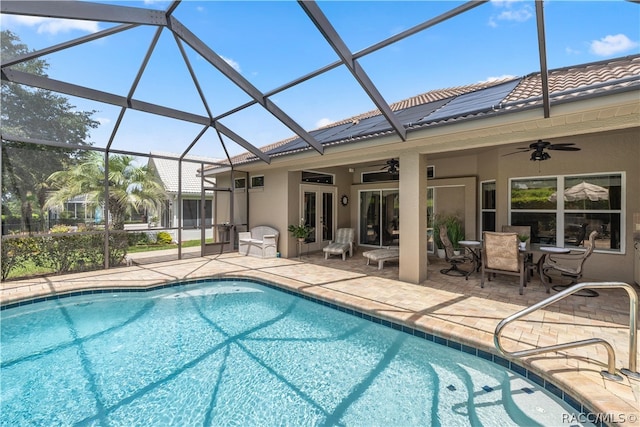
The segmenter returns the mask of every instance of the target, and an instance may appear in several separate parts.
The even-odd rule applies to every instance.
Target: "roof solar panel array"
[[[486,111],[500,104],[518,84],[520,80],[515,80],[454,97],[414,106],[393,112],[405,128],[417,123],[423,124],[447,118],[464,116],[479,111]],[[377,115],[327,128],[311,131],[311,135],[322,144],[346,140],[393,130],[392,126],[381,114]],[[299,137],[289,142],[273,149],[268,152],[269,155],[278,154],[307,148],[307,143]]]
[[[420,120],[420,124],[455,117],[461,117],[475,112],[486,111],[498,105],[510,94],[520,81],[519,78],[515,80],[491,87],[455,97],[455,98],[438,110]]]

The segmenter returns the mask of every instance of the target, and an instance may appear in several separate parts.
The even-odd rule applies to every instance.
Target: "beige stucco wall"
[[[625,223],[624,252],[620,254],[604,253],[595,253],[585,269],[585,276],[597,280],[623,280],[631,283],[633,279],[633,254],[632,225],[633,213],[640,213],[640,128],[635,128],[603,134],[595,133],[570,137],[554,138],[553,143],[574,142],[581,148],[581,152],[566,152],[550,151],[552,159],[544,162],[533,162],[529,160],[529,151],[511,155],[515,148],[527,146],[529,142],[474,152],[458,151],[449,153],[427,154],[424,164],[435,167],[435,178],[423,186],[452,184],[459,185],[462,179],[466,187],[464,198],[465,221],[473,221],[465,224],[468,238],[478,238],[479,211],[480,207],[478,198],[480,182],[496,179],[496,215],[497,227],[508,224],[508,186],[510,177],[528,177],[625,171],[626,175],[625,200]],[[249,190],[249,223],[254,226],[264,222],[281,230],[280,250],[285,257],[296,256],[295,240],[289,237],[286,228],[290,223],[297,223],[299,214],[299,195],[300,173],[297,169],[302,168],[336,174],[337,195],[347,194],[351,200],[346,208],[337,203],[337,227],[351,226],[357,231],[358,219],[358,191],[363,189],[398,188],[398,182],[359,184],[360,172],[366,169],[358,168],[357,163],[338,167],[313,167],[308,164],[311,160],[307,159],[296,166],[252,165],[250,174],[265,174],[265,186],[263,190]],[[322,163],[329,161],[327,156],[308,157]],[[453,206],[460,203],[462,195],[458,194],[454,198]],[[439,207],[447,206],[448,200],[436,200]],[[399,152],[389,153],[388,158],[398,157]],[[358,160],[365,161],[367,156],[363,153]],[[380,170],[379,165],[366,170]]]

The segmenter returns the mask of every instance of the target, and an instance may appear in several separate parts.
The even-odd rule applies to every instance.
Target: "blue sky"
[[[534,1],[492,1],[360,59],[360,63],[387,102],[392,103],[430,90],[468,84],[508,76],[522,76],[539,70]],[[174,15],[264,94],[296,78],[335,61],[337,56],[295,1],[183,1]],[[552,1],[545,2],[548,65],[550,69],[640,53],[640,5],[625,1]],[[44,57],[50,65],[49,77],[121,95],[128,93],[156,29],[149,27],[138,28]],[[330,1],[317,3],[353,53],[463,4],[455,1]],[[374,105],[344,66],[274,96],[270,99],[307,130],[374,109]],[[200,114],[206,113],[171,33],[165,30],[133,97],[137,99]],[[113,144],[114,148],[144,153],[154,151],[181,153],[197,135],[202,127],[136,112],[128,112]],[[12,30],[32,49],[39,49],[107,28],[114,24],[9,16],[2,16],[2,29]],[[187,53],[214,116],[247,102],[251,99],[187,47]],[[258,147],[292,136],[292,132],[271,115],[254,106],[224,119],[222,123]],[[72,104],[83,110],[96,110],[94,118],[103,124],[92,133],[91,140],[98,146],[105,146],[120,109],[70,97]],[[190,154],[219,158],[224,157],[217,135],[209,130]],[[170,1],[127,1],[110,3],[165,10]],[[245,151],[225,138],[231,155]]]

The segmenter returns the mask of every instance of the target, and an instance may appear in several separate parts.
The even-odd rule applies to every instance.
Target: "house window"
[[[496,183],[494,179],[493,181],[485,181],[481,183],[481,231],[496,231]]]
[[[597,231],[596,249],[614,252],[623,252],[624,218],[623,207],[625,173],[609,173],[611,174],[570,175],[542,178],[524,178],[512,179],[510,183],[510,211],[511,225],[530,225],[532,229],[532,243],[570,247],[582,247],[592,231]]]
[[[391,173],[384,171],[379,171],[381,172],[375,171],[377,172],[362,172],[361,177],[363,183],[381,182],[388,181],[399,181],[399,173]]]
[[[251,179],[251,188],[263,188],[264,186],[264,176],[262,175],[258,176],[252,176]]]
[[[334,181],[334,176],[330,174],[323,173],[310,171],[302,171],[302,176],[301,178],[302,182],[310,183],[314,183],[325,184],[333,185]]]
[[[237,190],[241,190],[246,188],[246,179],[244,178],[235,178],[234,181],[234,189]]]
[[[183,200],[183,228],[197,228],[201,226],[201,216],[200,214],[201,200]],[[205,227],[212,227],[212,200],[205,200]]]

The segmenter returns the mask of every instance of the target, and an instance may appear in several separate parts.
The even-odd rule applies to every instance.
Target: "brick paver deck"
[[[500,320],[549,296],[535,276],[522,295],[518,294],[517,278],[505,276],[486,283],[484,290],[479,287],[479,276],[476,272],[466,279],[439,274],[439,260],[430,260],[429,279],[418,285],[398,281],[398,265],[391,264],[379,271],[376,265],[367,265],[360,251],[346,261],[336,258],[324,259],[322,252],[304,255],[299,259],[263,259],[241,256],[235,253],[199,258],[187,252],[182,260],[177,260],[177,251],[169,254],[133,255],[135,265],[107,270],[1,283],[0,303],[4,305],[25,299],[82,289],[149,287],[162,283],[214,276],[227,277],[231,276],[256,278],[321,299],[362,311],[497,354],[493,342],[493,331]],[[593,298],[572,296],[509,326],[503,334],[508,351],[596,337],[605,338],[616,350],[616,369],[629,367],[629,301],[625,291],[618,289],[599,290],[600,296]],[[627,425],[640,425],[640,381],[624,378],[621,383],[603,380],[599,372],[606,369],[606,350],[601,346],[592,346],[525,358],[521,363],[534,372],[559,385],[596,413],[620,415]]]

